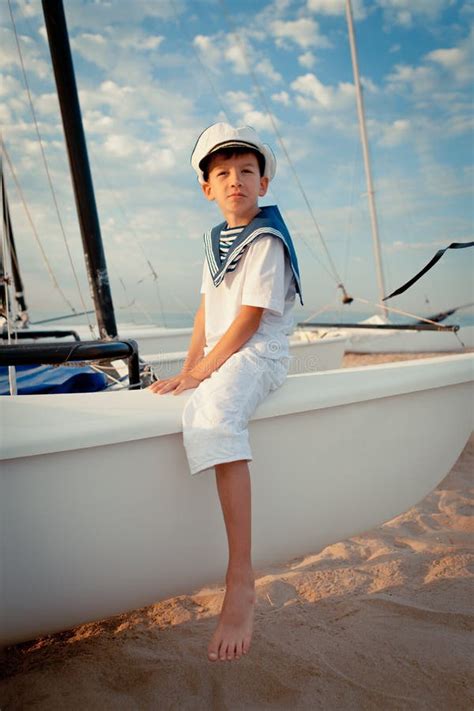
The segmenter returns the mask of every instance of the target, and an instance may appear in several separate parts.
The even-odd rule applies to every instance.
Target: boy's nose
[[[231,176],[231,183],[234,185],[241,185],[241,179],[240,174],[235,171],[232,171]]]

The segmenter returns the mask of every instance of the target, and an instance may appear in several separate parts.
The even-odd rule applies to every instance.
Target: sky
[[[339,281],[356,300],[341,313],[372,312],[378,293],[346,20],[343,0],[91,0],[64,0],[100,222],[116,311],[149,314],[176,312],[192,314],[198,305],[204,255],[202,234],[222,219],[215,206],[204,199],[189,159],[198,134],[216,120],[254,127],[277,156],[277,174],[261,204],[278,204],[291,232],[299,260],[305,305],[296,318],[340,305]],[[472,241],[473,223],[473,3],[466,0],[352,0],[379,224],[386,295],[413,276],[438,250],[452,242]],[[4,165],[18,256],[31,318],[44,313],[59,315],[92,307],[42,9],[40,0],[0,0],[0,123],[6,151]],[[388,306],[424,315],[474,301],[472,277],[474,249],[449,250],[438,264],[407,293],[388,302]],[[21,67],[10,10],[13,15],[33,106],[54,192],[50,188]],[[45,253],[56,282],[45,264]]]

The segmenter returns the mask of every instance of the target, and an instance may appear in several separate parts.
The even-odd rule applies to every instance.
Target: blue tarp
[[[107,385],[107,376],[94,370],[89,366],[60,366],[54,367],[50,365],[16,365],[17,394],[31,394],[87,392],[103,391]],[[6,395],[10,394],[8,378],[8,368],[0,365],[0,395]]]

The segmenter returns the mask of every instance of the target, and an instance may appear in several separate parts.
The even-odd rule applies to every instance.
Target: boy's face
[[[230,227],[247,225],[258,212],[258,197],[262,197],[266,194],[268,186],[268,178],[260,176],[257,158],[252,152],[229,157],[225,157],[218,154],[211,159],[208,170],[208,181],[201,185],[207,200],[216,201]]]

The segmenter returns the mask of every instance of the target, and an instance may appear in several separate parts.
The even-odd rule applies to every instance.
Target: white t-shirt
[[[250,243],[234,271],[226,273],[222,282],[216,288],[212,280],[206,258],[204,260],[202,282],[200,293],[205,294],[205,329],[206,341],[205,356],[213,348],[235,319],[242,305],[258,306],[264,308],[258,329],[244,346],[252,348],[262,356],[276,359],[289,356],[288,336],[292,333],[294,325],[293,312],[296,290],[292,270],[286,250],[280,238],[269,235],[263,235]]]

